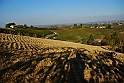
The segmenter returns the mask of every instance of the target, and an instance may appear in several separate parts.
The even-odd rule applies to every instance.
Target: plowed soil
[[[75,43],[63,41],[55,40],[36,38],[25,36],[16,35],[0,33],[0,83],[89,83],[124,83],[124,54],[119,53],[110,51],[97,46],[86,45]]]

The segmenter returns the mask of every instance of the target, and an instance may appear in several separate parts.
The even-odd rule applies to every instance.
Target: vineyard
[[[18,35],[27,36],[34,37],[43,38],[47,37],[47,35],[55,34],[51,31],[49,30],[42,30],[34,29],[30,29],[16,28],[12,29],[10,28],[8,29],[4,28],[0,28],[0,33],[4,33]]]
[[[124,81],[124,54],[110,51],[102,48],[102,47],[81,44],[63,41],[38,38],[37,38],[26,36],[14,35],[10,34],[0,33],[0,83],[82,83],[82,82],[86,83],[90,82],[91,83],[103,83],[101,82],[110,83],[118,83],[116,82],[123,83]]]

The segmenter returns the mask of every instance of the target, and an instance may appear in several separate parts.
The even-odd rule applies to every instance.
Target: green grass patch
[[[78,29],[74,29],[60,30],[53,30],[53,31],[58,33],[59,35],[58,34],[57,39],[66,41],[77,42],[81,42],[82,40],[82,38],[87,37],[89,37],[91,34],[95,36],[93,37],[100,38],[102,34],[103,35],[109,34],[115,31],[113,30],[115,29],[98,29],[84,28],[76,28]]]

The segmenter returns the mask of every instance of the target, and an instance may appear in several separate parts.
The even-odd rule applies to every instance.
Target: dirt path
[[[18,82],[24,83],[28,83],[26,82],[33,83],[80,83],[85,82],[85,83],[89,82],[100,83],[102,82],[113,83],[113,82],[118,83],[116,82],[123,83],[124,81],[124,54],[112,52],[101,48],[101,47],[96,46],[92,46],[74,43],[70,42],[46,39],[36,38],[25,36],[6,34],[0,33],[0,83],[20,83]]]

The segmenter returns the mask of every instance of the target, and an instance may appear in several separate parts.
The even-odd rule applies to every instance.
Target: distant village
[[[31,28],[46,29],[50,29],[65,28],[100,28],[101,29],[112,28],[116,25],[124,25],[124,21],[109,21],[111,22],[107,21],[109,22],[98,22],[88,23],[84,23],[70,24],[62,24],[48,25],[31,25],[29,26],[25,24],[24,25],[22,24],[17,24],[13,22],[14,23],[10,23],[6,24],[6,26],[4,27],[9,28]]]

